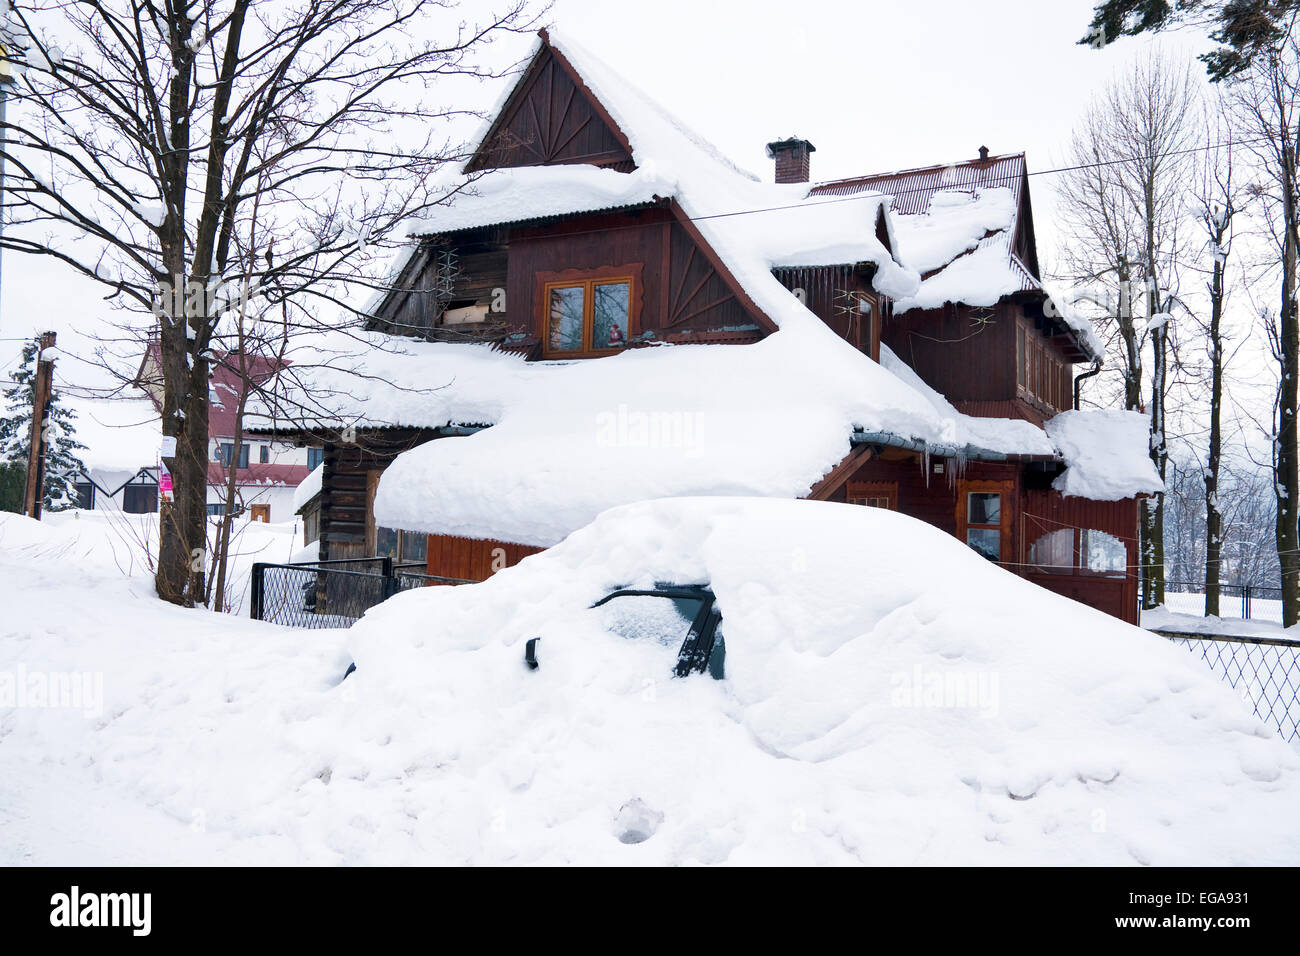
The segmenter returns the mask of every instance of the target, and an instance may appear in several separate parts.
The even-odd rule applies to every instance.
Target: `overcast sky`
[[[745,168],[765,178],[773,173],[762,148],[767,141],[796,134],[814,142],[813,179],[826,179],[973,157],[982,144],[995,153],[1026,151],[1031,172],[1060,165],[1073,125],[1097,89],[1156,43],[1191,56],[1205,45],[1196,33],[1118,42],[1100,51],[1075,45],[1090,17],[1093,0],[928,0],[924,2],[853,2],[849,0],[557,0],[550,20],[617,69]],[[6,253],[0,290],[0,340],[28,336],[48,327],[57,331],[68,358],[57,369],[61,383],[90,384],[103,380],[81,357],[91,355],[90,334],[109,316],[100,290],[57,264]],[[1049,269],[1054,245],[1050,176],[1034,176],[1030,183],[1042,258]],[[0,341],[0,377],[12,370],[19,342]],[[523,56],[529,43],[523,38],[498,47],[502,60]],[[488,108],[501,92],[499,84],[482,87],[478,108]]]

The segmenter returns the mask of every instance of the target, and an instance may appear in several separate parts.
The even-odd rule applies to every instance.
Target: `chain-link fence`
[[[1206,662],[1214,673],[1238,692],[1260,720],[1274,728],[1284,740],[1294,744],[1300,742],[1300,642],[1282,639],[1208,635],[1165,635],[1168,639],[1187,648]]]
[[[280,564],[258,563],[253,566],[251,585],[251,614],[253,618],[292,627],[309,628],[348,628],[369,609],[399,591],[430,585],[455,585],[473,582],[424,574],[411,565],[394,567],[391,558],[343,559],[305,564]]]

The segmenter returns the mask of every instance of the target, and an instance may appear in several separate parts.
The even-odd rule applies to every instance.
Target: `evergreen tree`
[[[14,473],[24,475],[29,453],[36,373],[39,345],[34,341],[24,346],[21,365],[10,377],[13,384],[4,391],[4,415],[0,417],[0,466],[6,473],[0,480],[7,490],[15,483]],[[73,507],[76,496],[74,485],[85,468],[76,451],[87,447],[75,440],[75,412],[60,404],[58,392],[52,390],[48,408],[45,477],[43,492],[43,507],[48,510],[61,510]],[[21,510],[21,484],[19,494],[17,510]]]

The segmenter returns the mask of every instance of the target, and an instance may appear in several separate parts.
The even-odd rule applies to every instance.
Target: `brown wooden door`
[[[251,520],[269,523],[270,508],[269,504],[254,504],[249,507]]]

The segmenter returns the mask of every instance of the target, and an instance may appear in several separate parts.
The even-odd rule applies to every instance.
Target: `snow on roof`
[[[68,396],[65,392],[60,401],[76,413],[73,438],[87,446],[77,454],[89,470],[134,472],[141,468],[156,465],[161,442],[161,421],[150,399],[92,399]]]
[[[295,513],[300,512],[305,505],[321,491],[322,486],[324,462],[312,469],[308,474],[294,490],[293,501],[293,508]]]
[[[354,357],[352,365],[296,362],[285,375],[297,379],[311,402],[277,415],[305,428],[492,426],[467,437],[434,440],[404,453],[384,472],[374,507],[380,523],[411,530],[550,545],[613,505],[671,494],[732,494],[799,498],[848,453],[853,432],[880,433],[938,448],[969,448],[1006,455],[1061,457],[1070,467],[1068,493],[1122,497],[1154,491],[1145,434],[1128,415],[1113,420],[1094,412],[1068,414],[1094,430],[1095,442],[1081,439],[1066,425],[1060,441],[1028,421],[964,416],[884,346],[879,365],[830,334],[817,334],[811,326],[784,329],[755,344],[644,348],[596,360],[537,363],[481,345],[386,340],[372,332],[377,348]],[[267,420],[277,411],[258,407],[249,413]]]
[[[1064,495],[1100,500],[1118,500],[1142,493],[1153,493],[1163,490],[1163,484],[1149,454],[1149,419],[1141,413],[1117,410],[1064,411],[1046,423],[1047,433],[1070,466],[1054,483],[1053,487]]]
[[[1084,348],[1097,358],[1104,354],[1103,344],[1084,315],[1061,306],[1014,249],[1027,173],[1024,153],[998,156],[820,183],[812,189],[815,196],[849,196],[871,190],[891,195],[891,224],[898,238],[894,250],[900,261],[926,276],[915,293],[895,297],[895,312],[938,308],[948,302],[977,306],[991,306],[1004,296],[1019,292],[1042,292],[1050,297],[1046,306],[1076,334]]]
[[[1158,492],[1164,487],[1149,457],[1149,421],[1141,413],[1107,410],[1073,410],[1060,413],[1047,421],[1044,429],[1022,420],[970,416],[962,413],[926,383],[887,347],[881,344],[881,364],[907,384],[927,397],[941,415],[952,422],[959,441],[966,446],[1012,455],[1054,457],[1066,464],[1066,471],[1055,480],[1055,487],[1064,494],[1099,500],[1117,500]]]
[[[663,174],[669,169],[678,183],[674,197],[759,307],[782,329],[788,321],[821,323],[770,275],[772,266],[874,262],[877,266],[876,289],[894,298],[913,292],[919,277],[900,266],[875,236],[875,225],[885,197],[867,190],[858,202],[849,197],[812,197],[810,185],[762,183],[742,171],[592,54],[570,40],[551,36],[552,45],[573,64],[587,85],[629,139],[637,167]]]
[[[471,345],[431,345],[418,347],[429,359],[418,364],[428,384],[451,381],[447,389],[429,395],[438,419],[494,425],[467,437],[433,440],[401,454],[383,473],[374,505],[377,521],[390,527],[551,546],[610,506],[638,500],[676,494],[740,494],[783,497],[801,497],[848,453],[855,427],[939,441],[957,441],[956,432],[923,397],[851,347],[829,348],[816,336],[784,330],[752,345],[673,346],[632,350],[616,356],[569,363],[523,363]],[[454,371],[458,359],[466,359],[463,372]],[[476,350],[492,358],[471,357]]]
[[[880,361],[882,366],[925,397],[941,416],[953,423],[960,445],[974,447],[1004,454],[1056,457],[1057,451],[1043,429],[1026,420],[974,417],[960,412],[941,394],[927,384],[883,342],[880,346]]]
[[[1007,230],[1014,226],[1018,199],[1009,187],[997,187],[978,191],[947,190],[934,192],[927,213],[919,215],[897,216],[894,224],[899,243],[898,254],[903,261],[923,274],[942,268],[960,255],[975,249],[989,233]]]
[[[675,193],[676,183],[649,170],[637,169],[627,174],[584,164],[559,165],[494,169],[465,180],[447,182],[447,189],[461,189],[441,207],[408,225],[412,235],[429,235],[577,213],[588,213],[647,204]]]

